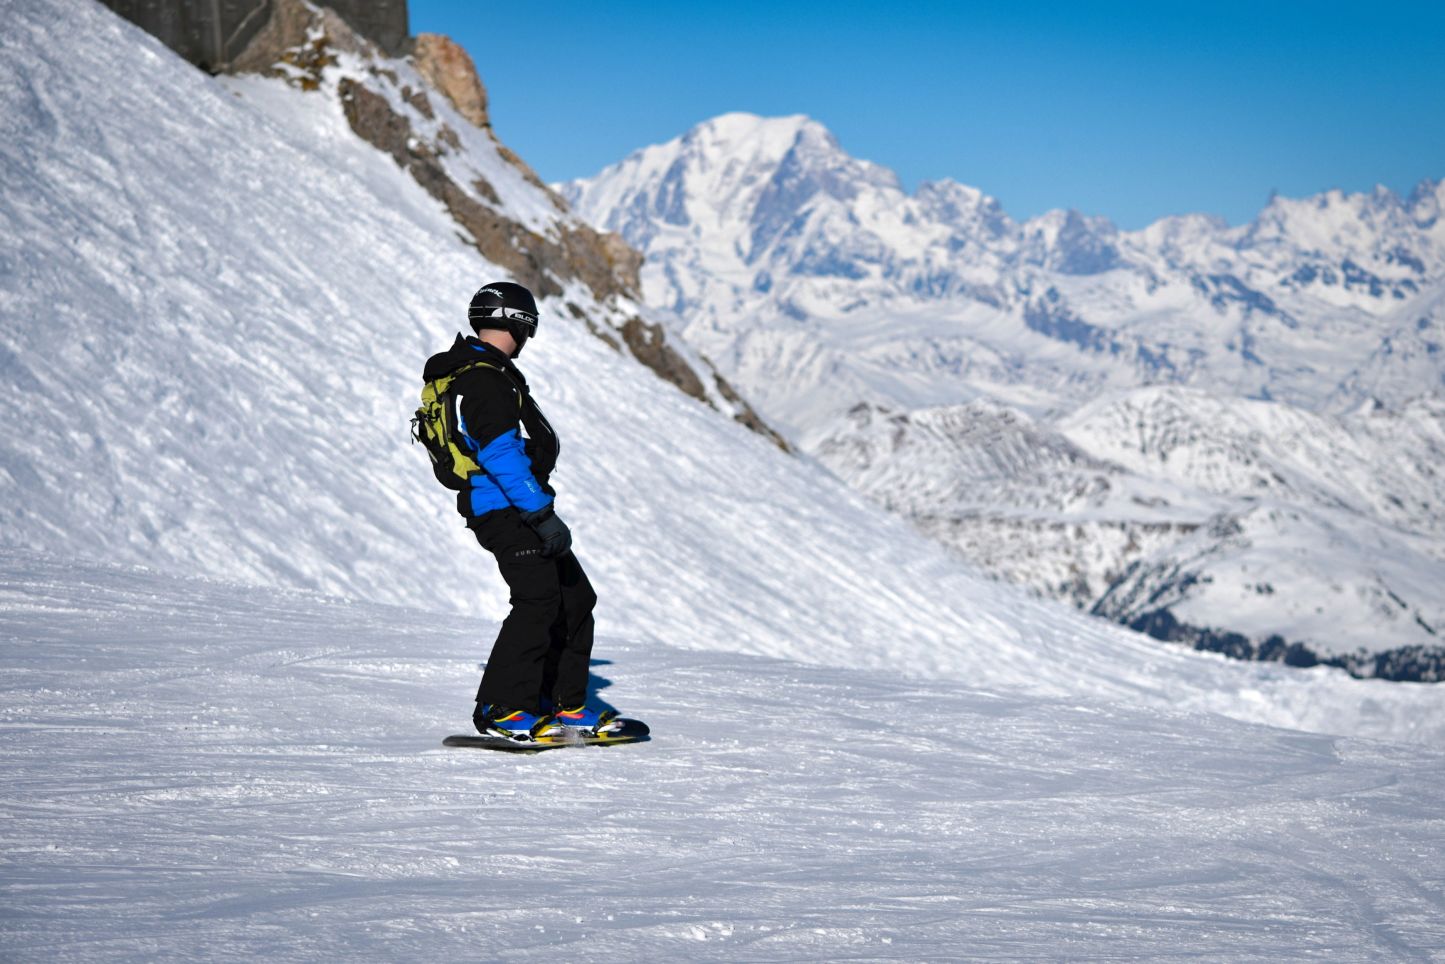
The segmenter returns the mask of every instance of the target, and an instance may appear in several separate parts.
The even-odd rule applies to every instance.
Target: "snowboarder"
[[[571,547],[571,533],[555,510],[555,492],[548,481],[560,451],[557,436],[528,391],[527,382],[513,362],[537,329],[538,311],[530,290],[509,281],[485,284],[471,299],[468,318],[476,337],[458,335],[451,348],[427,360],[417,437],[427,444],[438,479],[457,491],[457,505],[478,542],[493,555],[510,592],[511,610],[500,627],[477,693],[474,723],[479,733],[520,739],[595,732],[616,715],[587,706],[588,671],[593,640],[595,594]]]

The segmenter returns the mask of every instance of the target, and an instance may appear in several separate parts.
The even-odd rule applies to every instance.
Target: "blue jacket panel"
[[[511,503],[496,484],[485,474],[479,473],[472,476],[470,480],[471,488],[465,493],[467,509],[463,513],[470,517],[478,517],[492,511],[510,507]]]
[[[476,459],[485,474],[472,477],[471,507],[474,515],[511,505],[525,511],[536,511],[552,503],[554,499],[541,486],[534,474],[519,431],[513,430],[494,439],[478,452]]]

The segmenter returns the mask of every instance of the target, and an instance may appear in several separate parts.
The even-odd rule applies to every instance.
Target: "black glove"
[[[521,513],[521,518],[538,536],[544,542],[543,557],[552,557],[561,555],[570,550],[571,542],[570,530],[555,513],[551,504],[539,510]]]

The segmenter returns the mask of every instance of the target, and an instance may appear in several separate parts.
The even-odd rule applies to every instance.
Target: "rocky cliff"
[[[100,0],[109,8],[152,34],[185,59],[207,71],[216,72],[234,69],[236,60],[284,5],[276,0],[106,0]],[[410,43],[407,0],[333,0],[327,5],[391,56],[404,54]]]
[[[335,100],[354,134],[391,158],[446,210],[463,236],[487,260],[561,310],[587,321],[589,330],[619,351],[624,351],[687,394],[728,415],[780,445],[787,447],[705,357],[671,341],[662,325],[644,321],[640,297],[641,254],[613,232],[599,230],[571,213],[568,203],[499,139],[490,121],[486,89],[468,53],[444,35],[422,34],[409,43],[409,55],[393,58],[334,10],[299,0],[272,0],[270,18],[227,67],[233,74],[259,74]]]

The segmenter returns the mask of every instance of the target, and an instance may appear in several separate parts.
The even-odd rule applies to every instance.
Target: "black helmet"
[[[526,287],[510,282],[495,282],[483,286],[472,298],[468,313],[468,319],[474,331],[479,333],[483,329],[495,329],[508,331],[517,343],[516,355],[520,354],[523,345],[527,339],[536,333],[538,314],[534,297]]]

